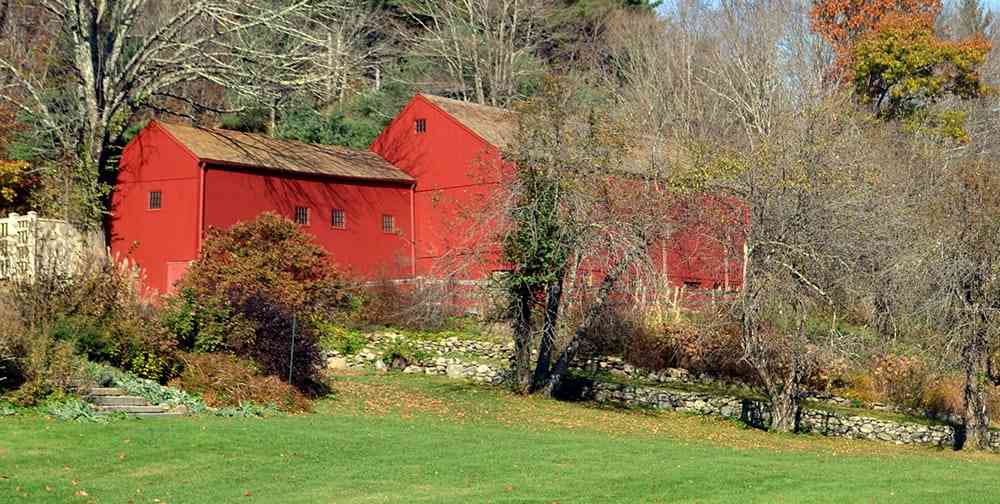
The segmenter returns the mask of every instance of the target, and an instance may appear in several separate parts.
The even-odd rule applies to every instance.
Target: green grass
[[[389,374],[340,376],[336,382],[337,398],[319,403],[315,414],[258,420],[203,417],[119,421],[106,424],[60,422],[30,415],[0,418],[0,502],[248,502],[312,503],[461,502],[996,502],[990,489],[1000,475],[1000,455],[967,453],[806,436],[777,435],[745,429],[734,423],[680,414],[611,410],[516,396],[497,390],[428,377]]]

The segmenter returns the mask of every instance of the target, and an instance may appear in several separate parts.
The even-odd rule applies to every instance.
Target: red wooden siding
[[[252,220],[262,212],[272,211],[293,219],[296,207],[309,208],[309,223],[303,226],[331,255],[338,267],[365,277],[401,278],[411,276],[411,248],[410,187],[396,184],[356,181],[342,181],[326,178],[309,178],[297,175],[243,171],[209,165],[206,174],[205,227],[228,227],[238,222]],[[383,232],[382,215],[393,215],[397,231],[394,235]],[[332,221],[332,209],[344,210],[345,228],[335,228]]]
[[[458,266],[474,263],[475,267],[461,276],[477,277],[490,270],[499,268],[495,253],[481,254],[470,262],[462,258],[471,251],[476,251],[483,242],[483,234],[473,235],[477,221],[488,199],[494,196],[499,164],[499,151],[418,94],[372,144],[371,150],[416,179],[414,210],[416,225],[416,272],[418,276],[451,273]],[[415,122],[423,119],[427,130],[418,134]]]
[[[122,258],[129,257],[145,269],[147,286],[162,292],[168,290],[168,263],[189,262],[197,256],[198,242],[199,179],[200,171],[197,159],[170,138],[168,134],[154,124],[142,130],[123,152],[117,184],[112,199],[110,245],[113,253]],[[161,208],[156,210],[148,209],[150,191],[161,191]]]

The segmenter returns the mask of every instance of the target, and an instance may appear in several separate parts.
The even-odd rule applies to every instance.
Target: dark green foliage
[[[256,107],[252,107],[235,114],[228,114],[221,117],[221,128],[250,133],[266,133],[268,128],[269,120],[269,112],[265,109]]]
[[[175,336],[182,347],[191,349],[197,352],[212,352],[224,349],[228,340],[244,339],[243,333],[249,329],[246,324],[241,323],[242,319],[235,317],[230,308],[211,298],[199,299],[193,289],[187,288],[181,290],[178,294],[167,299],[163,317],[164,328]]]
[[[78,352],[94,362],[106,361],[111,360],[113,343],[107,330],[90,319],[83,317],[70,317],[57,320],[50,331],[51,336],[58,341],[67,341],[74,344]]]
[[[356,118],[346,116],[342,113],[337,113],[325,115],[311,107],[305,106],[288,111],[278,125],[275,136],[279,138],[297,140],[308,143],[345,146],[360,149],[366,149],[381,131],[381,124],[366,118]]]
[[[428,357],[426,353],[420,350],[411,342],[405,339],[399,338],[391,341],[387,346],[383,348],[383,354],[382,359],[385,364],[394,369],[403,369],[409,365],[418,363],[425,360]]]
[[[313,100],[303,99],[295,100],[288,106],[278,111],[273,134],[276,138],[302,141],[308,143],[343,146],[359,149],[366,149],[390,121],[412,97],[415,91],[411,85],[398,80],[390,80],[380,90],[359,94],[333,107],[324,107]],[[250,108],[240,113],[222,116],[222,128],[252,133],[267,133],[271,117],[266,109]]]

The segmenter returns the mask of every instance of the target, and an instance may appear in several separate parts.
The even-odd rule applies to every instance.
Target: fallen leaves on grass
[[[538,396],[520,396],[500,388],[469,383],[463,384],[441,377],[395,374],[353,374],[338,374],[333,382],[336,400],[327,405],[335,412],[369,415],[397,414],[401,417],[430,416],[453,423],[480,422],[496,422],[512,428],[526,428],[539,431],[552,430],[569,430],[590,431],[612,436],[666,436],[683,442],[704,443],[738,449],[780,451],[815,452],[818,456],[871,455],[888,457],[916,453],[979,460],[985,458],[996,460],[995,455],[982,453],[890,444],[870,441],[809,435],[777,434],[750,428],[731,420],[667,411],[617,409],[586,403],[561,402]]]

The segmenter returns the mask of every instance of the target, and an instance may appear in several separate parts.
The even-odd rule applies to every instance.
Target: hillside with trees
[[[507,182],[508,198],[493,209],[508,220],[499,233],[511,272],[502,285],[508,297],[503,317],[513,327],[517,392],[532,393],[557,389],[578,352],[602,350],[624,354],[631,363],[682,366],[739,380],[769,401],[773,430],[790,431],[810,392],[837,390],[857,398],[960,419],[969,447],[985,448],[990,422],[1000,420],[1000,207],[1000,53],[995,18],[982,0],[747,0],[650,2],[645,0],[281,0],[263,3],[231,0],[152,1],[0,0],[0,213],[30,209],[100,230],[106,218],[121,149],[147,121],[156,118],[364,149],[415,93],[422,92],[519,111],[516,140],[502,154],[524,168]],[[742,286],[707,307],[671,317],[643,295],[654,281],[646,250],[671,236],[659,218],[680,208],[702,223],[704,236],[742,258]],[[259,333],[272,318],[290,326],[299,320],[266,312],[252,296],[235,301],[209,288],[225,282],[207,275],[204,286],[190,281],[191,292],[203,292],[213,310],[229,302]],[[589,287],[574,272],[585,262],[607,274]],[[626,177],[610,177],[638,157],[645,168]],[[208,310],[177,322],[210,324],[216,314]],[[599,340],[602,332],[620,335],[616,341]],[[261,269],[274,259],[261,250]],[[154,375],[165,381],[171,367]]]

